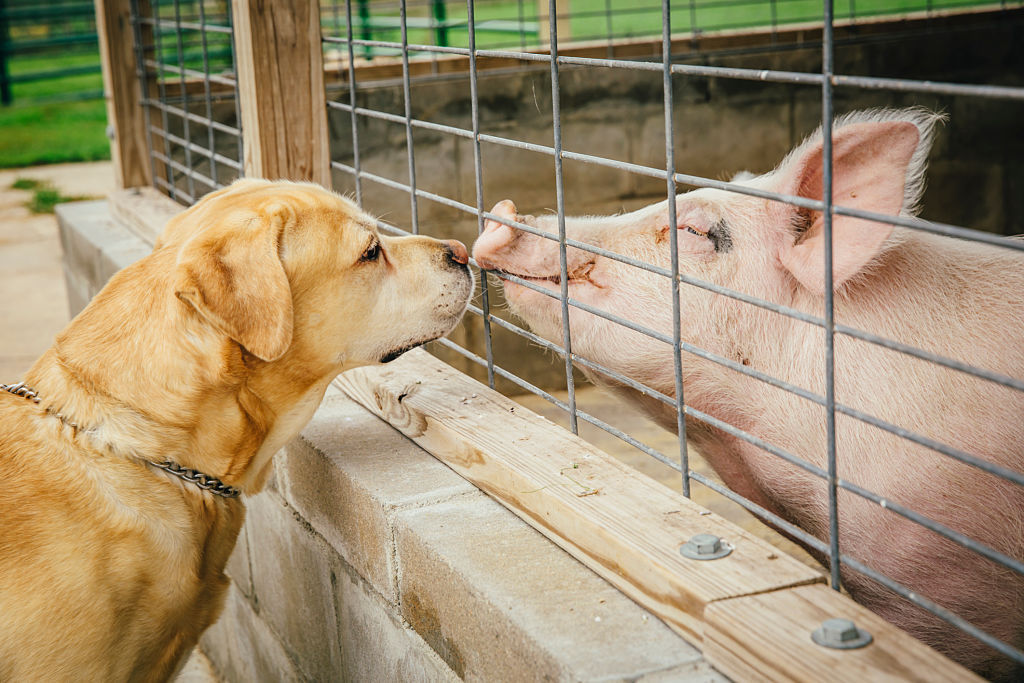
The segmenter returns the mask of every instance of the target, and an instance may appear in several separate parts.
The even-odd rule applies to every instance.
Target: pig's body
[[[835,217],[835,319],[838,323],[1015,378],[1024,378],[1024,260],[1016,251]],[[835,335],[835,402],[1017,472],[1024,470],[1024,393],[842,334]],[[756,197],[705,188],[677,197],[680,272],[821,317],[824,311],[820,215]],[[1024,560],[1024,488],[840,413],[835,418],[839,477],[914,511],[1017,560]],[[947,608],[1006,643],[1024,646],[1024,578],[858,495],[839,490],[840,551]],[[821,328],[684,283],[680,298],[683,340],[823,397],[825,393],[825,336]],[[871,113],[837,122],[835,203],[890,214],[911,212],[918,196],[934,117],[913,110]],[[825,407],[694,355],[682,354],[686,405],[725,421],[822,469],[827,466]],[[828,494],[823,479],[689,416],[686,435],[732,489],[822,539],[828,539]],[[569,296],[671,336],[673,318],[669,279],[612,260],[569,249]],[[674,397],[674,363],[671,347],[576,308],[569,309],[574,351]],[[937,618],[903,600],[857,572],[844,570],[843,579],[854,598],[958,661],[986,675],[1010,676],[1010,663]],[[623,216],[566,220],[569,237],[668,268],[667,206],[663,203]],[[473,250],[480,265],[531,277],[556,293],[558,264],[556,243],[492,222]],[[743,183],[781,193],[820,198],[820,144],[811,138],[771,173]],[[543,336],[561,342],[560,306],[558,300],[506,281],[506,295],[513,310]],[[676,429],[675,408],[590,372],[592,378],[644,406],[665,427]],[[555,232],[555,217],[518,219]],[[501,203],[494,212],[515,218],[514,205]]]

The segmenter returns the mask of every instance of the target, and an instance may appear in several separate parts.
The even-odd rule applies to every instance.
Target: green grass
[[[672,33],[686,33],[694,27],[706,31],[771,25],[773,20],[778,24],[822,22],[822,6],[819,0],[710,0],[695,0],[695,10],[691,13],[690,2],[673,0],[671,4]],[[659,0],[571,0],[570,32],[573,40],[599,40],[603,39],[659,36],[662,31],[662,9]],[[861,17],[992,4],[993,0],[861,0],[835,0],[834,16],[837,21],[852,16]],[[537,22],[537,3],[532,0],[515,1],[505,0],[496,2],[477,1],[474,12],[476,22],[497,19],[517,21],[522,7],[522,21]],[[541,35],[491,32],[479,30],[476,41],[478,48],[516,47],[547,42],[547,24],[538,28]],[[339,24],[335,24],[333,12],[326,8],[323,14],[325,34],[345,36],[343,7]],[[414,44],[435,44],[435,30],[409,28],[408,41]],[[447,32],[448,44],[455,47],[468,47],[468,29],[451,27]],[[465,3],[450,3],[446,4],[447,20],[465,20],[467,16]],[[371,39],[398,42],[401,38],[400,29],[373,29]],[[371,7],[371,17],[397,17],[399,12],[375,3]],[[410,18],[424,19],[431,15],[429,8],[418,7],[409,9]],[[358,38],[358,18],[353,16]],[[382,53],[387,50],[374,48]]]
[[[92,101],[39,104],[15,104],[9,107],[0,108],[0,168],[20,167],[41,164],[110,159],[109,142],[105,136],[106,122],[105,103],[101,100]]]
[[[31,211],[38,214],[47,213],[54,213],[55,206],[60,203],[88,199],[88,197],[70,196],[62,195],[60,191],[48,183],[30,178],[19,178],[10,186],[14,189],[33,191],[32,198],[25,204]]]
[[[102,99],[79,100],[82,93],[102,93],[102,79],[99,73],[52,78],[24,83],[16,83],[12,85],[13,104],[0,109],[0,168],[20,167],[41,164],[109,159],[109,143],[105,135],[106,123],[105,105]],[[17,56],[10,61],[10,72],[12,76],[74,68],[98,63],[98,53],[70,52],[60,54]]]

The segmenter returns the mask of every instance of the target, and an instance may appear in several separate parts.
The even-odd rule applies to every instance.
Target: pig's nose
[[[467,265],[469,258],[468,251],[464,244],[456,240],[445,240],[444,243],[447,248],[449,258],[456,263],[463,265]]]

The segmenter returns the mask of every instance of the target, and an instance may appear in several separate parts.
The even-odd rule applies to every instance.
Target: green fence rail
[[[7,107],[17,100],[46,101],[60,101],[72,99],[96,99],[102,97],[98,40],[95,23],[95,9],[91,2],[65,2],[42,6],[31,0],[0,0],[0,102]]]

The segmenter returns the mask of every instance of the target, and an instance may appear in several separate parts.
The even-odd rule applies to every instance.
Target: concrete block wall
[[[223,681],[526,681],[724,681],[695,647],[423,450],[332,386],[311,423],[275,457],[275,472],[264,492],[247,498],[248,517],[227,568],[232,584],[222,616],[203,636],[200,646]],[[72,311],[77,313],[113,272],[148,253],[150,245],[111,217],[107,202],[85,202],[58,207]]]

